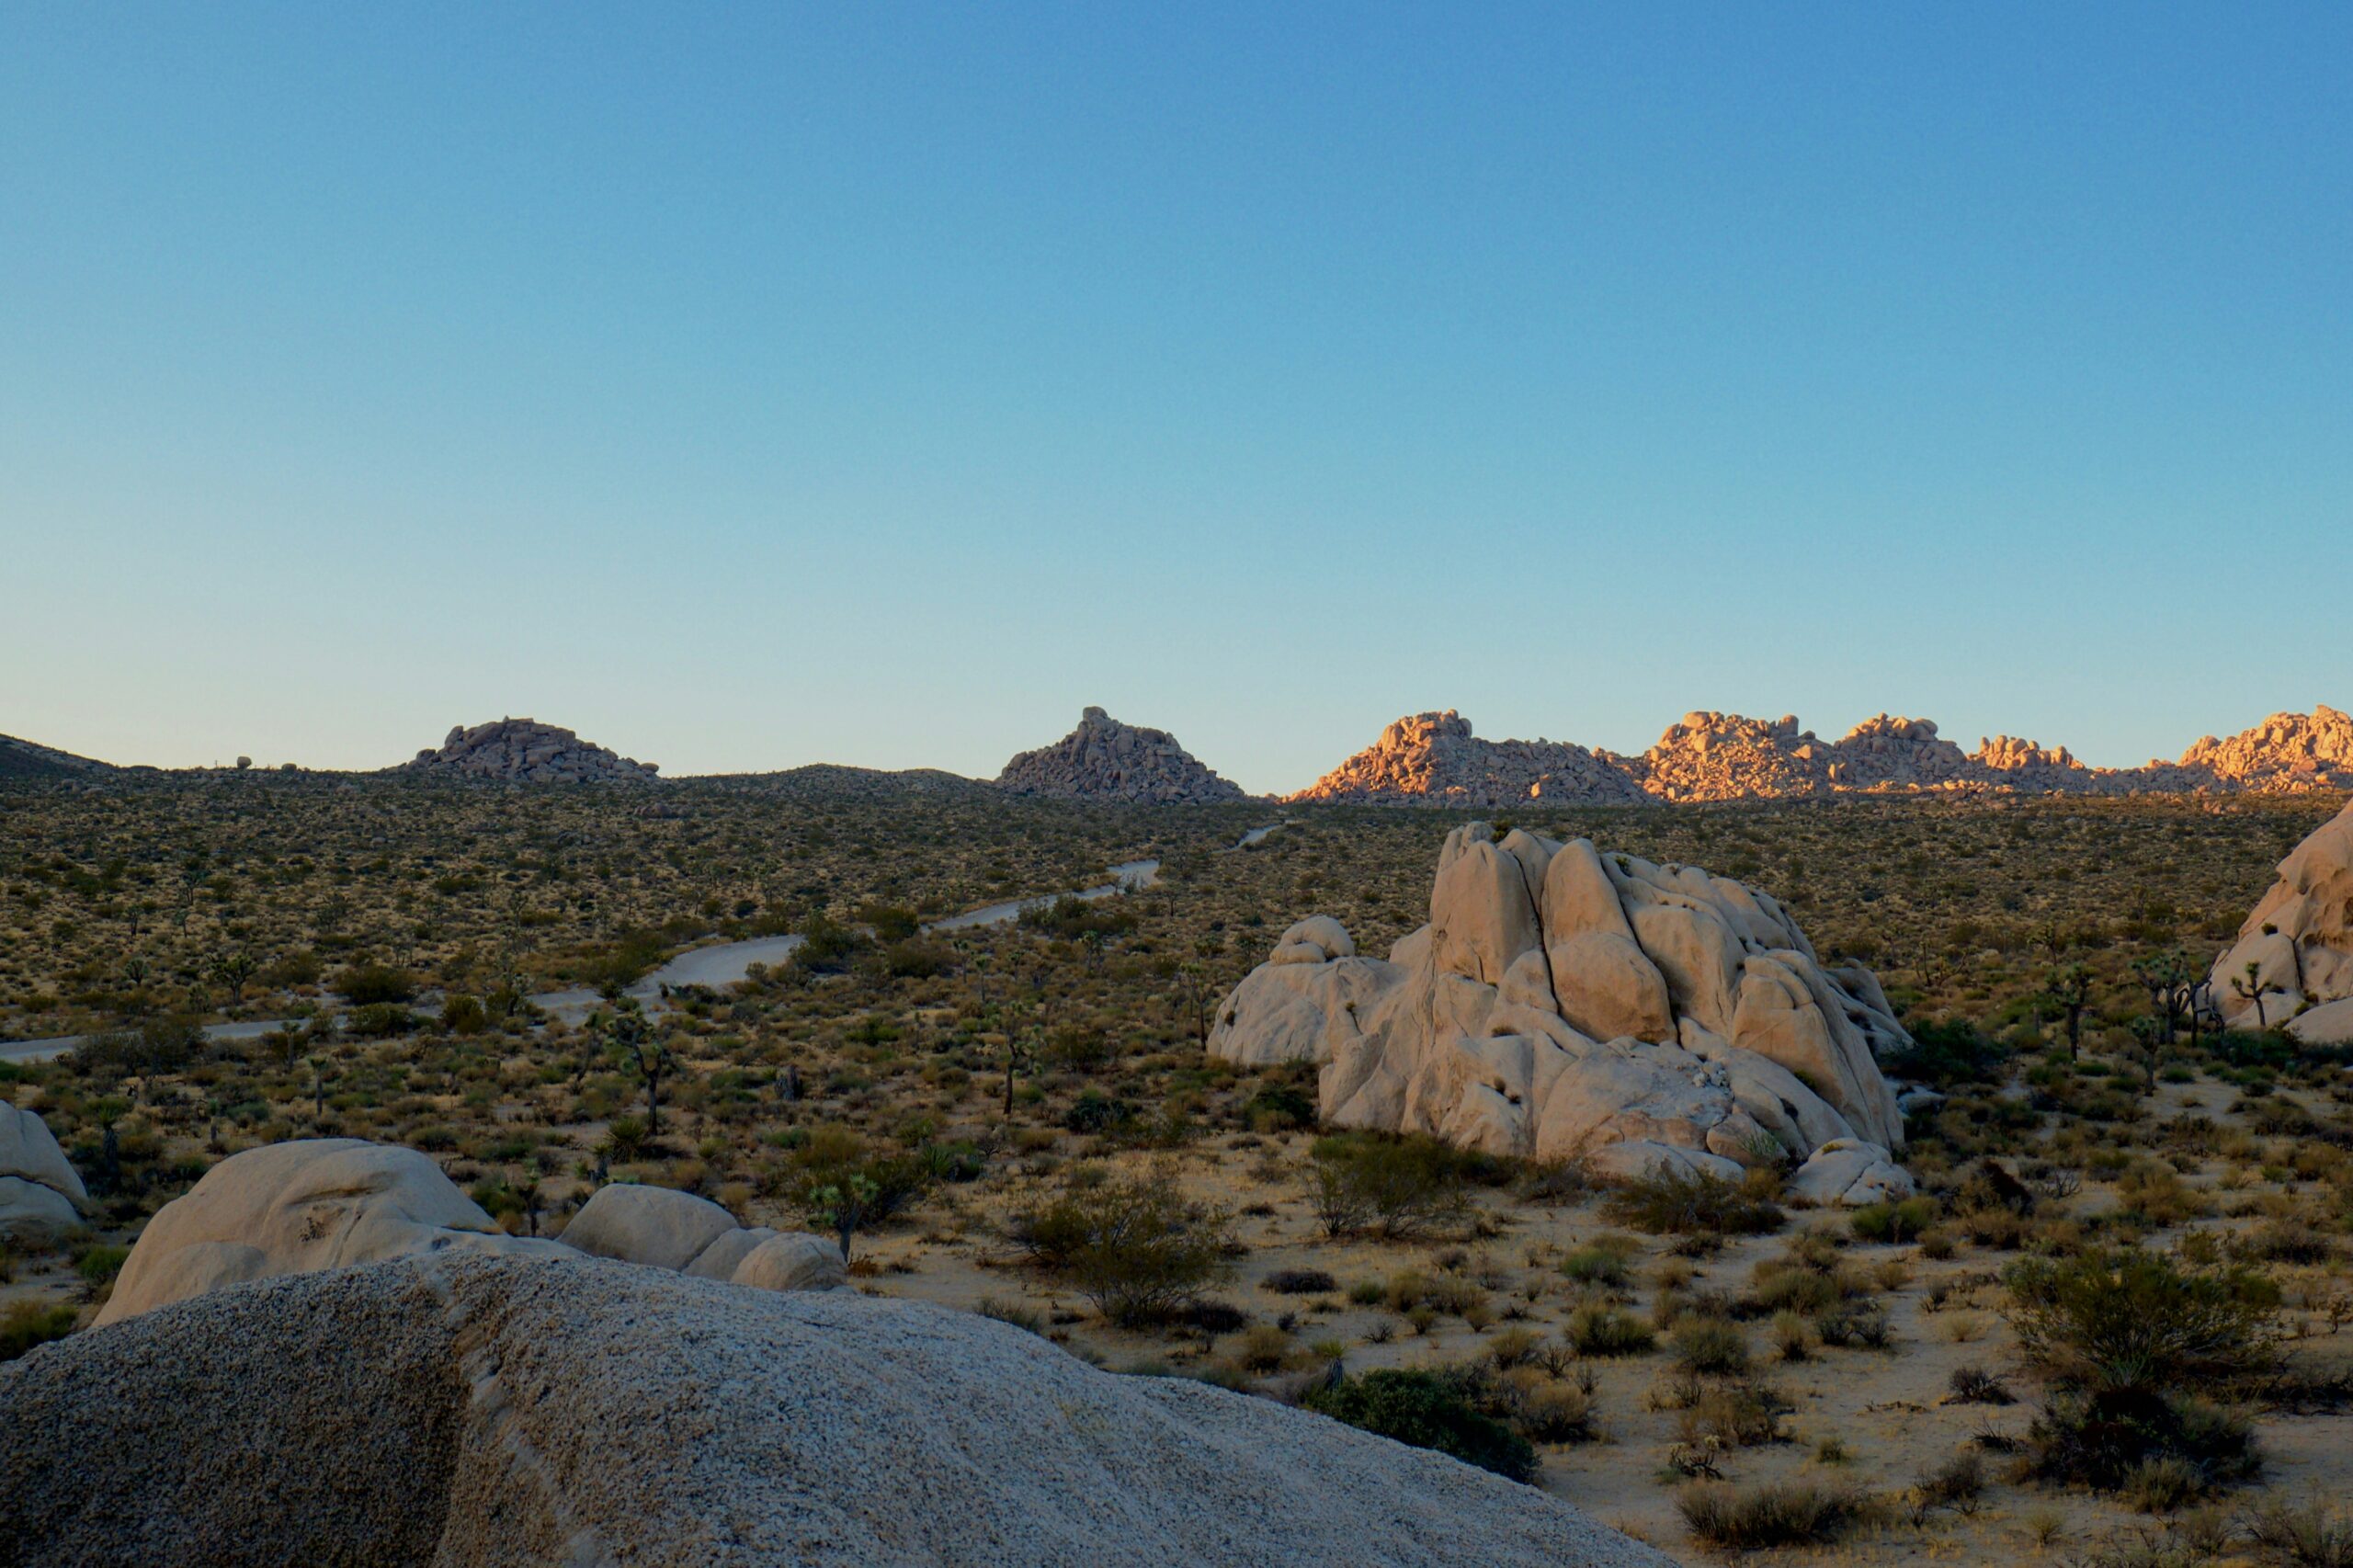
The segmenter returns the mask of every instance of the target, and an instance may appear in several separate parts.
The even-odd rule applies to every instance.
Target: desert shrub
[[[1579,1356],[1608,1358],[1648,1353],[1654,1346],[1654,1329],[1633,1313],[1606,1305],[1593,1304],[1576,1308],[1564,1325],[1563,1335]]]
[[[1379,1137],[1352,1134],[1318,1139],[1312,1150],[1308,1177],[1310,1200],[1328,1236],[1338,1237],[1370,1230],[1389,1240],[1405,1237],[1458,1219],[1469,1207],[1465,1183],[1471,1160],[1463,1152],[1431,1139]]]
[[[1633,1237],[1603,1235],[1569,1253],[1560,1263],[1560,1272],[1568,1278],[1585,1284],[1616,1287],[1624,1285],[1629,1278],[1631,1259],[1640,1248]]]
[[[1135,1116],[1134,1107],[1125,1100],[1106,1096],[1098,1090],[1089,1088],[1082,1092],[1064,1113],[1063,1123],[1066,1130],[1076,1133],[1090,1134],[1108,1132],[1131,1123]]]
[[[1698,1171],[1684,1172],[1661,1168],[1647,1176],[1628,1180],[1606,1194],[1602,1209],[1611,1221],[1654,1234],[1745,1234],[1767,1233],[1778,1229],[1784,1221],[1783,1211],[1770,1199],[1756,1194],[1747,1182],[1732,1182]]]
[[[1995,1081],[2009,1054],[2006,1047],[1984,1034],[1974,1024],[1964,1020],[1940,1020],[1907,1024],[1914,1043],[1890,1055],[1881,1065],[1891,1075],[1946,1085],[1961,1083],[1990,1083]]]
[[[1164,1173],[1081,1187],[1074,1182],[1047,1208],[1017,1220],[1013,1233],[1040,1265],[1062,1275],[1109,1321],[1125,1327],[1165,1320],[1196,1300],[1208,1285],[1230,1273],[1231,1221],[1224,1211],[1187,1203]]]
[[[377,1004],[404,1004],[414,1000],[417,993],[417,981],[409,971],[378,962],[354,964],[336,973],[331,987],[355,1007]]]
[[[2353,1521],[2329,1513],[2314,1501],[2297,1505],[2278,1498],[2247,1513],[2241,1523],[2261,1560],[2280,1568],[2353,1568]]]
[[[1693,1537],[1710,1546],[1733,1551],[1832,1543],[1865,1519],[1870,1506],[1859,1493],[1796,1482],[1781,1482],[1740,1490],[1722,1483],[1699,1483],[1686,1488],[1677,1496],[1677,1510]]]
[[[1503,1423],[1474,1409],[1462,1378],[1432,1371],[1381,1369],[1342,1378],[1306,1395],[1306,1407],[1359,1428],[1415,1447],[1433,1449],[1517,1481],[1533,1482],[1538,1463],[1531,1444]]]
[[[2006,1406],[2015,1403],[2015,1396],[1999,1376],[1976,1366],[1964,1366],[1954,1369],[1948,1381],[1949,1397],[1955,1403]]]
[[[940,943],[918,937],[911,936],[890,943],[883,950],[883,968],[893,978],[932,978],[949,971],[955,967],[955,955],[952,949]]]
[[[2246,1423],[2189,1393],[2243,1383],[2276,1364],[2277,1290],[2245,1268],[2188,1272],[2164,1255],[2129,1249],[2064,1259],[2030,1259],[2012,1267],[2006,1277],[2013,1300],[2008,1313],[2023,1359],[2053,1384],[2053,1394],[2029,1430],[2028,1469],[2041,1480],[2132,1493],[2166,1507],[2212,1488],[2240,1483],[2260,1473],[2261,1457]]]
[[[1749,1349],[1745,1334],[1736,1324],[1716,1318],[1691,1316],[1677,1324],[1669,1337],[1679,1364],[1700,1374],[1731,1374],[1745,1370],[1749,1364]]]
[[[68,1305],[43,1307],[34,1301],[19,1301],[0,1313],[0,1363],[17,1359],[41,1344],[65,1337],[75,1330],[75,1312]]]
[[[1933,1199],[1913,1198],[1891,1203],[1883,1202],[1859,1208],[1850,1218],[1850,1225],[1857,1238],[1874,1244],[1902,1244],[1915,1240],[1933,1223],[1937,1216],[1937,1206]]]
[[[1296,1085],[1278,1084],[1262,1087],[1243,1106],[1241,1114],[1245,1123],[1258,1132],[1272,1132],[1313,1127],[1316,1119],[1316,1107],[1313,1096]]]
[[[1045,1332],[1046,1320],[1043,1312],[1018,1301],[985,1296],[974,1309],[979,1314],[1040,1335]]]
[[[1518,1432],[1534,1443],[1574,1443],[1592,1440],[1596,1434],[1591,1396],[1580,1384],[1562,1380],[1530,1365],[1506,1369],[1495,1381],[1493,1404]]]
[[[1265,1288],[1277,1293],[1304,1295],[1331,1293],[1337,1289],[1336,1279],[1325,1271],[1310,1269],[1280,1269],[1269,1273],[1262,1282]]]
[[[105,1284],[116,1277],[129,1256],[130,1248],[119,1245],[92,1245],[81,1248],[74,1259],[75,1272],[85,1281],[93,1285]]]
[[[449,1032],[461,1035],[478,1034],[488,1023],[488,1012],[480,998],[467,994],[456,994],[446,998],[440,1015],[440,1025]]]

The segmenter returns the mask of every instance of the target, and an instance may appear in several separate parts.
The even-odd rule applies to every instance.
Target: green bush
[[[1348,1134],[1319,1139],[1312,1148],[1309,1181],[1311,1201],[1328,1236],[1336,1237],[1371,1231],[1387,1239],[1404,1237],[1460,1218],[1470,1205],[1465,1183],[1476,1157],[1429,1138],[1394,1138]]]
[[[1903,1244],[1912,1242],[1934,1223],[1938,1210],[1936,1200],[1922,1196],[1893,1202],[1874,1203],[1854,1210],[1849,1221],[1856,1237],[1870,1243]]]
[[[1231,1221],[1224,1211],[1187,1204],[1165,1174],[1089,1185],[1073,1181],[1049,1207],[1016,1220],[1012,1233],[1040,1266],[1063,1276],[1111,1322],[1123,1327],[1164,1321],[1198,1301],[1204,1288],[1232,1272],[1225,1256],[1232,1244]]]
[[[416,979],[406,971],[374,961],[353,965],[338,972],[331,987],[356,1008],[374,1004],[404,1004],[414,1000],[418,992]]]
[[[1628,1180],[1606,1194],[1602,1209],[1610,1221],[1654,1234],[1745,1234],[1768,1233],[1779,1229],[1786,1218],[1777,1204],[1755,1192],[1747,1182],[1732,1182],[1698,1171],[1677,1171],[1662,1167],[1647,1176]]]
[[[1539,1468],[1532,1445],[1507,1426],[1474,1409],[1461,1377],[1422,1370],[1380,1369],[1341,1379],[1305,1396],[1306,1407],[1367,1431],[1415,1447],[1432,1449],[1518,1482],[1532,1483]]]
[[[1603,1305],[1586,1305],[1574,1310],[1563,1329],[1564,1337],[1579,1356],[1608,1358],[1648,1353],[1654,1346],[1654,1333],[1649,1325],[1631,1312]]]
[[[0,1313],[0,1363],[16,1359],[40,1344],[66,1337],[74,1331],[76,1315],[73,1308],[62,1304],[44,1308],[33,1301],[20,1300]]]
[[[2130,1493],[2154,1506],[2169,1506],[2200,1493],[2253,1480],[2264,1462],[2246,1422],[2192,1394],[2244,1384],[2276,1365],[2278,1292],[2268,1280],[2245,1268],[2188,1272],[2166,1256],[2126,1248],[2065,1259],[2032,1258],[2013,1266],[2005,1277],[2013,1299],[2008,1312],[2022,1358],[2053,1385],[2053,1393],[2028,1431],[2027,1469],[2047,1482]]]
[[[1881,1065],[1890,1075],[1947,1085],[1961,1083],[1991,1083],[1996,1081],[2008,1056],[2007,1050],[1966,1020],[1944,1020],[1909,1024],[1913,1044],[1890,1055]]]

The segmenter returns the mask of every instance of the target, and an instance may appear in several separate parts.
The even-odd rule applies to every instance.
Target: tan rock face
[[[1228,802],[1248,799],[1242,790],[1196,760],[1167,732],[1122,724],[1098,707],[1088,707],[1076,729],[1053,745],[1017,755],[1006,763],[995,783],[1015,793],[1154,804]]]
[[[656,779],[658,766],[637,762],[579,738],[574,732],[529,720],[510,718],[469,728],[454,726],[438,751],[421,751],[404,769],[524,784],[578,783],[645,783]]]
[[[1472,824],[1448,835],[1433,886],[1430,924],[1398,943],[1386,962],[1348,954],[1313,962],[1292,934],[1224,1000],[1208,1047],[1213,1055],[1253,1065],[1296,1059],[1320,1063],[1320,1114],[1331,1125],[1420,1132],[1503,1153],[1550,1160],[1639,1143],[1612,1161],[1722,1168],[1722,1162],[1794,1161],[1837,1139],[1899,1148],[1903,1122],[1876,1056],[1909,1042],[1869,976],[1822,966],[1803,935],[1769,896],[1693,868],[1665,866],[1516,831],[1498,843],[1486,824]]]
[[[2353,997],[2353,803],[2307,837],[2279,866],[2279,877],[2242,926],[2235,944],[2217,960],[2210,976],[2211,997],[2225,1020],[2236,1027],[2275,1026],[2292,1019],[2290,1028],[2336,1034],[2340,1027],[2334,1006]],[[2329,1043],[2313,1032],[2314,1043]]]
[[[835,1242],[801,1233],[779,1233],[767,1227],[743,1227],[725,1208],[692,1194],[653,1187],[616,1184],[599,1188],[564,1227],[563,1244],[588,1255],[768,1289],[827,1289],[846,1284],[846,1264]]]
[[[2186,751],[2175,767],[2195,779],[2188,788],[2236,788],[2244,790],[2353,790],[2353,716],[2325,705],[2317,705],[2312,714],[2276,713],[2260,724],[2228,739],[2203,738]],[[2151,771],[2162,771],[2162,765],[2152,763]]]

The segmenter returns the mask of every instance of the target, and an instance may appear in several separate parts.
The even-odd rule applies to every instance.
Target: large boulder
[[[443,1253],[258,1284],[50,1344],[0,1369],[0,1556],[62,1568],[135,1562],[153,1568],[411,1563],[462,1568],[615,1563],[726,1568],[863,1568],[884,1563],[1131,1568],[1163,1564],[1483,1565],[1489,1568],[1672,1568],[1665,1555],[1604,1528],[1548,1493],[1298,1410],[1189,1381],[1097,1371],[1040,1336],[976,1314],[847,1292],[770,1294],[571,1255],[546,1261]]]
[[[844,1283],[839,1250],[823,1238],[739,1227],[724,1209],[691,1195],[646,1187],[604,1187],[575,1215],[562,1242],[508,1236],[426,1155],[412,1149],[350,1139],[294,1141],[244,1151],[216,1165],[187,1193],[160,1210],[139,1237],[96,1322],[108,1324],[232,1285],[408,1256],[477,1252],[545,1259],[590,1254],[770,1289],[820,1289]]]
[[[509,1237],[426,1155],[411,1149],[353,1139],[297,1140],[244,1151],[217,1164],[185,1194],[158,1211],[134,1244],[96,1323],[109,1324],[233,1284],[421,1253],[458,1250],[553,1253],[558,1244]]]
[[[2290,1024],[2301,1033],[2312,1030],[2313,1043],[2328,1043],[2318,1036],[2338,1034],[2337,1015],[2297,1017],[2308,1007],[2319,1015],[2330,1005],[2353,997],[2353,803],[2299,844],[2278,867],[2278,879],[2244,922],[2234,945],[2216,961],[2209,980],[2211,999],[2227,1023],[2241,1028]]]
[[[846,1283],[846,1264],[835,1243],[813,1235],[742,1226],[723,1207],[694,1195],[667,1188],[616,1183],[598,1189],[574,1217],[562,1233],[563,1244],[588,1255],[769,1289],[796,1290],[833,1288]]]
[[[1360,957],[1322,919],[1291,927],[1269,961],[1245,978],[1221,1006],[1208,1047],[1214,1056],[1251,1065],[1297,1060],[1319,1064],[1320,1114],[1331,1125],[1420,1132],[1503,1153],[1536,1158],[1597,1157],[1604,1169],[1668,1162],[1682,1169],[1802,1160],[1828,1142],[1858,1139],[1888,1150],[1903,1144],[1903,1118],[1877,1065],[1880,1054],[1909,1043],[1868,971],[1827,966],[1775,900],[1729,879],[1516,831],[1498,840],[1485,823],[1453,831],[1441,848],[1428,925],[1398,943],[1385,960]]]
[[[0,1101],[0,1240],[46,1241],[81,1225],[89,1202],[84,1185],[40,1117],[30,1110]]]

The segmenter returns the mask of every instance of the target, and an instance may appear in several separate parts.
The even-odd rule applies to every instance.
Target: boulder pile
[[[1127,725],[1110,718],[1101,707],[1087,707],[1074,731],[1052,745],[1017,755],[1008,761],[995,781],[1000,788],[1017,794],[1151,804],[1212,804],[1245,800],[1245,792],[1194,758],[1167,732]]]
[[[42,1242],[82,1225],[89,1201],[84,1184],[40,1117],[28,1109],[0,1101],[0,1241],[21,1240]]]
[[[453,727],[439,750],[422,750],[404,769],[523,784],[643,783],[657,780],[658,765],[638,762],[580,738],[574,732],[528,719],[508,718],[471,727]]]
[[[1568,743],[1482,740],[1473,735],[1471,722],[1450,710],[1403,717],[1387,726],[1376,743],[1290,799],[1296,801],[1420,804],[1484,810],[1507,808],[1531,801],[1560,805],[1640,804],[1648,797],[1610,756]]]
[[[2353,1043],[2353,803],[2304,839],[2279,864],[2277,880],[2244,922],[2234,945],[2217,960],[2208,981],[2211,1001],[2228,1025],[2249,1028],[2285,1024],[2299,1038],[2314,1044]]]
[[[1491,1565],[1495,1568],[1671,1568],[1665,1555],[1599,1526],[1547,1493],[1302,1412],[1184,1379],[1124,1376],[1096,1369],[1037,1335],[975,1314],[844,1291],[771,1293],[577,1256],[536,1259],[443,1250],[210,1294],[45,1346],[0,1369],[0,1556],[60,1568],[134,1562],[154,1568],[410,1563],[467,1568],[622,1563],[688,1568],[862,1568],[887,1563],[1141,1568],[1158,1564]]]
[[[1972,791],[2018,793],[2223,793],[2353,789],[2353,718],[2323,705],[2311,715],[2282,713],[2227,740],[2204,737],[2177,760],[2125,769],[2086,768],[2066,751],[2006,735],[1983,740],[1973,754],[1942,739],[1933,721],[1881,714],[1862,722],[1837,742],[1823,742],[1791,715],[1769,721],[1710,710],[1688,713],[1640,756],[1629,756],[1561,742],[1483,741],[1454,710],[1400,718],[1377,742],[1289,800],[1432,805],[1501,810],[1537,801],[1565,806],[1802,799],[1852,792]]]
[[[602,1187],[573,1219],[564,1242],[508,1236],[424,1153],[353,1138],[292,1141],[241,1152],[212,1167],[189,1191],[159,1210],[136,1243],[95,1324],[108,1324],[233,1285],[405,1256],[483,1253],[545,1260],[590,1255],[772,1290],[825,1289],[844,1282],[844,1261],[832,1241],[739,1226],[724,1209],[687,1193],[620,1186]]]
[[[1333,1126],[1423,1133],[1490,1152],[1540,1160],[1586,1158],[1608,1174],[1632,1175],[1662,1165],[1734,1177],[1745,1166],[1834,1158],[1837,1176],[1800,1175],[1836,1200],[1912,1188],[1890,1153],[1903,1144],[1903,1119],[1877,1057],[1910,1042],[1868,970],[1826,964],[1776,901],[1727,878],[1514,830],[1499,840],[1484,822],[1449,834],[1432,888],[1429,923],[1399,941],[1385,960],[1361,956],[1339,922],[1314,915],[1290,927],[1268,958],[1220,1005],[1208,1050],[1245,1065],[1300,1061],[1320,1063],[1320,1117]]]

